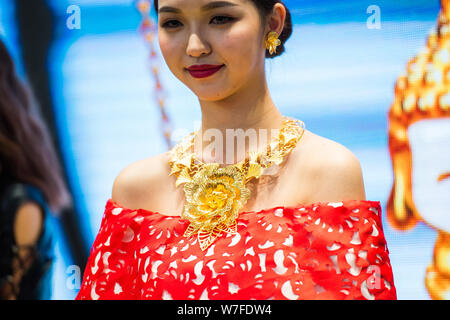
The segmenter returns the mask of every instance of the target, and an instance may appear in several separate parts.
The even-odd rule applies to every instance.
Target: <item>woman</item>
[[[366,200],[360,164],[350,151],[337,143],[318,136],[305,129],[302,121],[282,116],[270,97],[265,76],[265,59],[283,54],[284,44],[292,32],[291,18],[288,10],[282,2],[274,0],[235,0],[226,2],[161,0],[153,2],[158,11],[160,48],[172,73],[198,96],[202,113],[202,129],[188,136],[168,152],[129,165],[116,178],[98,235],[93,245],[78,299],[396,299],[396,294],[386,244],[382,230],[380,202]],[[251,132],[249,145],[236,144],[227,135],[230,129],[239,141]],[[214,148],[204,147],[211,134],[215,136]],[[277,133],[269,137],[271,129]]]
[[[53,228],[51,222],[51,214],[59,212],[62,208],[70,203],[70,198],[62,178],[59,164],[48,133],[38,113],[29,88],[18,79],[13,62],[4,44],[0,39],[0,252],[0,299],[51,299],[51,269],[54,258],[54,250]]]

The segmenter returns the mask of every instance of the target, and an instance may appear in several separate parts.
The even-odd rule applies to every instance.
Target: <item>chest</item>
[[[279,166],[272,166],[266,174],[257,179],[250,180],[245,186],[250,192],[250,196],[242,208],[240,212],[252,211],[256,211],[281,205],[284,206],[293,206],[298,204],[307,203],[309,196],[308,180],[306,178],[306,173],[304,173],[305,179],[302,178],[302,173],[299,169],[300,167],[294,162],[294,155],[288,158],[286,162]],[[167,174],[155,193],[151,205],[154,210],[168,215],[180,216],[183,212],[186,201],[186,196],[183,185],[176,187],[176,176],[169,176],[169,169]]]

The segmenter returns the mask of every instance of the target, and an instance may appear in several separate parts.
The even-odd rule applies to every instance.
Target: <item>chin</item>
[[[192,92],[197,96],[199,100],[206,101],[219,101],[224,99],[230,95],[228,91],[223,87],[225,86],[211,85],[206,85],[202,86],[200,83],[193,84],[188,85],[188,86]]]
[[[200,94],[196,93],[197,96],[199,100],[212,102],[216,101],[220,101],[226,98],[227,96],[222,94],[216,93],[218,94],[214,94],[214,92],[210,92],[207,94]],[[220,92],[219,90],[218,92]]]

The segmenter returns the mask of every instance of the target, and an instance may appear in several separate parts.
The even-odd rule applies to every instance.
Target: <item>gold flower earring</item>
[[[273,31],[271,31],[268,35],[266,41],[265,40],[266,47],[269,51],[271,55],[276,52],[278,46],[281,45],[281,41],[278,38],[279,36],[277,32]]]

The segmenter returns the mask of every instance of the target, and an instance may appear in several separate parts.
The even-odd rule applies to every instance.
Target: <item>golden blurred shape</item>
[[[413,228],[417,222],[422,219],[414,204],[412,189],[412,156],[407,131],[413,123],[424,120],[450,117],[450,0],[441,0],[441,9],[437,21],[437,28],[431,31],[426,42],[426,47],[421,49],[416,57],[412,58],[407,65],[407,74],[399,76],[395,88],[395,99],[388,114],[389,128],[389,148],[394,174],[394,180],[387,204],[387,218],[391,225],[398,230],[407,230]],[[450,299],[450,236],[445,230],[438,230],[438,239],[435,245],[433,264],[428,267],[425,283],[432,299]],[[449,172],[439,176],[438,181],[441,181],[449,177]]]

